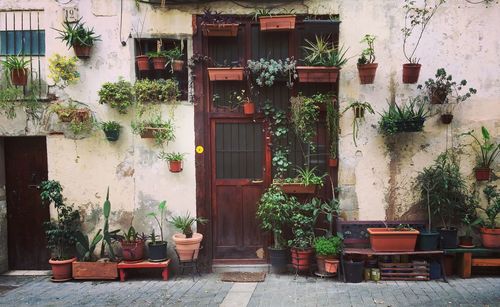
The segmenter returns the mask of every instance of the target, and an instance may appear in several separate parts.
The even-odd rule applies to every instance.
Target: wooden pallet
[[[430,280],[430,267],[428,262],[420,264],[406,263],[380,263],[379,261],[379,265],[381,280],[393,280],[426,281]],[[425,267],[425,269],[422,268]]]

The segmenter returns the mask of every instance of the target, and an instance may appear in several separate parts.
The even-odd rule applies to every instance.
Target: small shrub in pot
[[[159,262],[167,260],[167,243],[163,237],[163,223],[165,219],[165,212],[167,207],[166,205],[166,201],[159,202],[159,204],[156,212],[151,212],[146,215],[153,218],[157,223],[160,233],[159,238],[161,239],[157,242],[157,236],[153,228],[152,232],[150,236],[150,241],[148,244],[149,256],[149,260],[155,262]]]
[[[105,134],[107,140],[113,142],[118,140],[120,134],[121,126],[118,122],[114,121],[106,121],[108,122],[103,122],[101,123],[101,127],[103,131]]]

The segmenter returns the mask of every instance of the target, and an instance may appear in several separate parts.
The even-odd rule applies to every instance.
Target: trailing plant
[[[60,35],[56,37],[67,44],[69,50],[73,45],[89,46],[93,46],[96,41],[100,41],[100,35],[96,35],[93,28],[86,27],[85,23],[81,21],[83,18],[79,18],[76,23],[71,23],[67,20],[63,22],[63,30],[55,29]]]
[[[327,95],[323,94],[317,94],[309,97],[307,96],[302,96],[299,92],[299,95],[290,99],[291,105],[291,120],[296,136],[303,142],[308,145],[309,149],[314,152],[315,150],[315,144],[314,140],[316,133],[316,126],[319,116],[319,104],[326,103]]]
[[[295,197],[289,196],[282,191],[282,189],[275,185],[271,185],[262,195],[260,199],[256,214],[257,218],[261,221],[261,229],[268,231],[272,231],[274,240],[273,247],[275,249],[282,249],[286,247],[286,241],[283,236],[285,227],[290,224],[291,215],[296,205],[297,201]]]
[[[469,88],[465,94],[461,95],[460,93],[463,88],[467,85],[467,80],[464,79],[458,84],[454,81],[452,75],[447,74],[446,70],[443,68],[439,68],[436,73],[435,76],[436,79],[429,78],[425,83],[425,87],[429,95],[430,99],[435,95],[441,98],[443,96],[444,100],[439,102],[445,103],[449,103],[449,97],[451,97],[455,103],[459,103],[469,99],[472,95],[477,93],[477,90],[473,88]],[[418,89],[422,89],[423,85],[418,85]]]
[[[70,57],[63,56],[57,53],[48,58],[49,64],[49,76],[59,88],[64,88],[70,85],[76,84],[80,80],[80,75],[77,69],[77,65],[78,59],[76,56]]]
[[[134,85],[133,89],[135,93],[137,103],[140,105],[150,104],[169,103],[175,103],[180,93],[177,81],[171,79],[165,80],[156,80],[142,79],[137,81]]]
[[[493,163],[500,153],[500,143],[495,143],[491,137],[489,131],[483,125],[481,128],[481,140],[474,134],[474,130],[468,132],[461,135],[470,136],[472,139],[476,146],[471,145],[476,152],[477,156],[477,168],[491,168],[492,163]]]
[[[391,135],[402,132],[415,132],[423,130],[424,123],[428,115],[428,111],[426,110],[425,105],[420,97],[416,97],[414,98],[410,98],[408,102],[401,107],[395,103],[393,104],[389,104],[388,110],[386,110],[381,114],[381,118],[379,122],[379,129],[382,134],[387,135]]]
[[[94,118],[91,116],[87,118],[82,120],[81,120],[76,117],[73,118],[69,124],[69,128],[71,132],[75,135],[87,134],[92,132],[97,125],[97,123]]]
[[[184,153],[175,152],[167,153],[163,151],[159,154],[158,158],[162,160],[169,161],[183,161],[186,154]]]
[[[304,61],[305,65],[310,66],[322,66],[342,68],[346,64],[348,60],[346,54],[349,48],[343,47],[345,46],[335,47],[333,43],[329,41],[328,37],[320,36],[315,36],[315,42],[306,39],[305,41],[307,45],[302,47],[305,53]]]
[[[101,123],[101,127],[104,132],[109,132],[120,131],[121,127],[121,126],[118,122],[114,121],[107,121]]]
[[[157,116],[150,119],[144,120],[139,120],[133,121],[131,125],[134,134],[141,134],[145,132],[149,128],[154,128],[153,134],[154,140],[156,145],[161,146],[167,144],[171,141],[175,140],[175,133],[173,123],[170,119],[166,120],[167,121],[162,120],[161,115],[157,115]]]
[[[94,252],[96,248],[99,243],[103,239],[102,230],[103,229],[99,229],[92,239],[90,241],[88,236],[79,231],[76,235],[76,247],[78,255],[78,260],[85,262],[92,262],[97,260]]]
[[[79,211],[73,209],[73,207],[65,204],[62,193],[63,189],[58,181],[52,180],[44,181],[40,184],[42,205],[50,206],[53,203],[56,213],[56,219],[44,222],[45,232],[47,240],[47,246],[51,251],[52,259],[57,260],[66,260],[72,258],[72,253],[75,247],[76,238],[79,228],[80,216]]]
[[[182,232],[186,237],[187,238],[192,238],[193,232],[192,227],[195,222],[202,224],[207,224],[208,220],[202,217],[191,217],[189,212],[188,211],[185,215],[173,216],[171,220],[169,221],[174,227]]]
[[[337,159],[338,155],[339,127],[339,121],[340,115],[338,111],[335,106],[336,101],[336,97],[332,102],[327,101],[326,106],[326,123],[329,141],[329,157],[332,159]]]
[[[163,233],[163,222],[165,218],[164,214],[167,208],[166,201],[163,201],[159,203],[158,207],[157,212],[151,212],[146,215],[154,218],[157,223],[158,226],[160,231],[160,238],[161,242],[164,242]],[[155,235],[154,228],[152,232],[151,239],[152,243],[155,244],[156,242],[156,238],[157,236]]]
[[[425,31],[430,21],[437,11],[440,6],[444,4],[447,0],[435,0],[432,5],[426,0],[423,3],[423,7],[417,6],[417,1],[413,0],[404,0],[405,2],[403,8],[405,11],[405,25],[401,30],[403,34],[403,52],[405,57],[409,63],[416,64],[419,62],[419,58],[415,58],[415,54]],[[409,39],[414,35],[416,36],[417,40],[413,46],[413,48],[409,46]]]
[[[358,65],[372,64],[375,62],[374,43],[376,36],[368,34],[366,34],[361,41],[361,43],[365,43],[367,44],[367,48],[363,49],[362,53],[358,59]]]
[[[289,168],[292,164],[288,159],[289,155],[289,149],[283,146],[275,146],[274,148],[273,146],[273,151],[272,164],[275,171],[274,178],[283,178],[286,173],[288,172]]]
[[[69,128],[74,135],[86,134],[92,132],[95,127],[98,126],[96,121],[90,109],[89,108],[77,105],[74,101],[70,99],[68,104],[57,103],[50,106],[50,111],[57,114],[61,122],[67,122]]]
[[[296,67],[296,62],[293,58],[287,58],[284,60],[279,59],[279,60],[270,59],[268,60],[262,58],[256,61],[252,60],[248,60],[247,64],[247,68],[249,72],[254,78],[257,85],[261,87],[267,86],[268,87],[272,87],[276,79],[283,78],[287,78],[287,86],[292,88],[294,79],[297,78]]]
[[[273,153],[272,164],[275,172],[273,175],[274,178],[283,178],[288,171],[291,164],[292,163],[288,160],[289,150],[287,146],[279,145],[281,141],[285,141],[289,131],[289,124],[286,112],[276,108],[269,103],[266,103],[262,109],[268,125],[269,133],[272,137],[272,155]]]
[[[487,201],[487,208],[477,207],[484,211],[488,219],[482,219],[480,220],[484,227],[491,229],[496,229],[496,218],[500,213],[500,194],[497,189],[496,185],[488,185],[484,188],[483,193],[485,194]]]
[[[370,103],[366,102],[362,102],[354,100],[343,110],[342,114],[343,114],[350,109],[352,109],[354,113],[352,123],[353,141],[355,146],[357,147],[357,140],[359,136],[359,129],[360,125],[365,119],[365,114],[368,113],[375,114],[375,113]]]
[[[117,109],[120,114],[126,114],[128,108],[134,104],[134,94],[132,84],[120,77],[118,82],[107,82],[102,85],[98,93],[99,95],[99,104],[109,104],[110,107]]]
[[[336,236],[329,237],[329,238],[321,236],[321,237],[316,238],[314,242],[314,246],[316,254],[320,256],[335,256],[339,255],[342,249],[342,240],[340,237]]]

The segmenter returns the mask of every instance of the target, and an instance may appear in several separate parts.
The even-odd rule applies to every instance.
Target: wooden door
[[[266,163],[265,137],[262,123],[244,119],[214,119],[211,126],[212,134],[212,158],[212,200],[213,244],[213,251],[214,259],[259,259],[258,250],[263,248],[262,238],[258,220],[255,215],[259,200],[268,182],[265,177]]]
[[[27,270],[48,269],[49,253],[47,249],[43,223],[49,219],[49,210],[47,206],[42,206],[39,191],[37,187],[42,181],[47,180],[47,153],[45,137],[14,137],[5,139],[4,143],[5,153],[5,161],[7,206],[8,242],[9,270]]]

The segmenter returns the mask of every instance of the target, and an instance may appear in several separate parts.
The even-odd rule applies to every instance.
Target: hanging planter
[[[476,180],[479,181],[488,181],[490,180],[491,170],[490,168],[476,168],[474,169]]]
[[[92,46],[83,45],[79,44],[74,44],[73,47],[74,52],[77,57],[81,59],[85,59],[90,57],[91,50]]]
[[[244,72],[244,68],[242,67],[226,67],[222,68],[207,68],[209,77],[210,82],[211,81],[239,81],[243,80]]]
[[[167,62],[167,58],[165,57],[159,56],[161,57],[152,57],[153,67],[156,70],[161,70],[165,69],[165,67]]]
[[[277,16],[260,16],[259,19],[260,27],[260,31],[287,31],[295,29],[296,19],[296,15],[279,15]]]
[[[16,86],[23,86],[27,85],[28,75],[28,69],[24,68],[20,68],[22,69],[12,69],[10,72],[11,80],[13,85]]]
[[[168,153],[163,151],[159,154],[158,158],[162,160],[166,160],[168,164],[169,168],[169,171],[175,173],[181,172],[183,169],[183,162],[185,154],[184,153],[174,152]]]
[[[173,71],[178,72],[179,72],[183,71],[184,65],[185,62],[182,60],[173,60],[171,66],[172,64],[172,67]]]
[[[148,71],[149,69],[149,57],[146,55],[138,55],[140,56],[136,56],[136,61],[138,68],[138,70],[142,72],[144,71]]]
[[[361,84],[373,84],[375,78],[376,72],[378,66],[377,62],[372,64],[362,64],[364,65],[359,64],[357,65],[358,69],[358,72]]]
[[[418,82],[421,66],[421,64],[406,63],[408,64],[403,64],[403,72],[402,79],[403,83],[408,84],[413,84]]]
[[[297,66],[296,68],[298,76],[300,82],[305,83],[335,83],[337,80],[339,72],[339,67],[313,66]]]
[[[431,89],[431,104],[441,104],[445,103],[447,97],[447,93],[436,89]]]
[[[237,36],[239,24],[235,23],[230,23],[232,24],[203,24],[202,27],[202,31],[204,36],[211,37],[235,37]]]
[[[444,124],[450,124],[452,122],[453,116],[452,114],[443,114],[439,117],[441,118],[441,122]]]
[[[183,170],[182,165],[182,161],[168,161],[169,169],[170,172],[177,173],[182,171]]]
[[[248,101],[243,104],[244,115],[253,115],[255,112],[255,106],[253,102],[249,101]]]
[[[161,130],[163,128],[157,128],[145,127],[140,133],[141,138],[154,138],[155,131]]]

